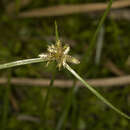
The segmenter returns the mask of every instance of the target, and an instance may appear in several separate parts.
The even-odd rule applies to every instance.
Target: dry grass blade
[[[12,93],[11,92],[9,96],[10,100],[10,101],[14,110],[17,112],[19,112],[19,107],[16,99]]]
[[[17,119],[23,121],[27,121],[35,123],[40,123],[41,122],[40,118],[28,115],[19,115],[18,114]]]
[[[12,12],[16,11],[16,2],[14,1],[12,2],[8,5],[7,4],[6,10],[8,13],[12,13]],[[29,4],[32,0],[20,0],[20,8]]]
[[[119,18],[119,20],[122,19],[130,20],[130,10],[128,9],[123,9],[119,10],[115,10],[109,13],[111,14],[109,16],[113,18],[118,20]]]
[[[120,70],[111,60],[107,59],[104,64],[105,67],[107,68],[116,75],[118,76],[122,76],[126,75],[124,71]]]
[[[102,11],[106,9],[107,7],[107,3],[94,3],[90,4],[86,4],[70,5],[61,5],[57,6],[49,7],[38,9],[33,10],[25,12],[21,12],[18,16],[22,18],[23,17],[39,17],[52,16],[56,16],[65,15],[77,13],[85,13],[89,12]],[[122,8],[130,6],[130,0],[128,0],[122,1],[124,0],[120,1],[113,2],[112,9],[115,9]]]
[[[115,77],[107,78],[89,79],[86,80],[88,83],[89,84],[95,87],[111,87],[111,86],[115,87],[124,86],[130,84],[130,75],[126,75],[128,76]],[[42,86],[40,87],[48,86],[50,83],[50,79],[40,79],[24,78],[11,78],[11,84],[22,86],[24,85],[29,86]],[[61,88],[68,88],[72,87],[73,83],[73,80],[61,80],[55,79],[54,84],[54,86]],[[6,84],[7,80],[6,78],[0,78],[0,84]],[[77,84],[75,85],[82,86],[82,83],[78,81],[77,80]]]

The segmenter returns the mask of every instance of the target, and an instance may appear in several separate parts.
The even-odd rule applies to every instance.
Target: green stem
[[[75,94],[73,94],[72,101],[72,130],[76,130],[78,127],[78,120],[79,116],[78,109],[80,110],[80,105],[77,104],[77,95],[79,87],[75,84],[74,88],[75,86]]]
[[[41,58],[35,58],[31,59],[21,60],[17,61],[3,64],[0,65],[0,69],[4,69],[14,67],[28,64],[37,63],[45,61],[45,59]]]
[[[46,124],[47,126],[46,122],[47,118],[46,117],[46,110],[48,105],[48,101],[51,94],[51,90],[53,86],[55,77],[55,73],[54,73],[52,78],[50,82],[50,85],[48,86],[46,95],[43,103],[41,116],[42,122],[41,122],[44,128],[45,130],[46,128]]]
[[[70,109],[72,105],[72,98],[75,93],[75,83],[76,83],[74,80],[73,85],[71,91],[69,92],[67,97],[66,100],[65,107],[63,108],[65,108],[61,116],[59,121],[58,122],[58,126],[57,124],[56,130],[62,130],[60,129],[64,130],[65,129],[65,125],[67,120]]]
[[[55,29],[56,41],[56,43],[59,39],[58,28],[56,20],[55,23]]]
[[[10,74],[8,76],[7,86],[5,87],[5,93],[4,93],[3,118],[2,118],[2,122],[1,122],[2,123],[1,130],[6,130],[6,127],[7,127],[7,119],[8,119],[8,109],[9,109],[9,94],[10,94],[10,87],[12,87],[10,86]],[[9,72],[10,73],[10,72]]]
[[[95,43],[95,41],[100,30],[109,12],[111,8],[113,0],[110,0],[108,4],[107,8],[104,13],[102,17],[101,16],[101,20],[100,20],[96,30],[94,34],[90,43],[90,45],[87,50],[85,54],[84,55],[85,58],[82,60],[85,61],[85,64],[83,64],[82,69],[85,67],[86,69],[86,63],[88,65],[90,64],[88,64],[91,58],[93,52],[94,52],[93,48],[94,49],[96,41]]]
[[[65,65],[66,69],[67,69],[79,80],[86,86],[84,87],[86,87],[95,95],[102,101],[115,111],[121,115],[128,119],[130,119],[130,116],[129,116],[122,112],[114,106],[106,99],[98,92],[93,88],[83,79],[71,68],[68,64]]]
[[[95,41],[99,31],[100,31],[101,28],[107,16],[107,15],[109,12],[111,8],[113,0],[110,0],[107,8],[105,12],[104,13],[104,14],[101,19],[96,30],[96,32],[95,32],[90,45],[91,45],[89,48],[91,51],[91,47],[92,49],[95,44]],[[88,54],[88,49],[87,52]]]

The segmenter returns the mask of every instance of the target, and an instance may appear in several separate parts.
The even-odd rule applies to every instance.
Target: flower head
[[[60,40],[58,40],[57,39],[56,44],[48,45],[47,52],[48,53],[43,53],[38,55],[40,56],[38,57],[46,59],[48,61],[47,64],[47,65],[52,61],[56,61],[57,63],[57,65],[59,69],[60,70],[63,65],[64,68],[67,62],[68,62],[76,64],[79,64],[80,62],[79,60],[69,55],[68,54],[70,50],[70,49],[69,45],[66,44],[64,45],[63,46]]]

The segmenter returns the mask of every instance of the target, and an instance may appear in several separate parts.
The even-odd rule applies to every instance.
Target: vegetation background
[[[92,39],[102,15],[103,15],[104,11],[88,13],[79,13],[67,15],[42,17],[39,16],[35,17],[22,17],[21,12],[25,12],[31,10],[48,7],[48,6],[76,4],[107,2],[104,0],[93,0],[95,1],[87,0],[45,0],[47,1],[39,0],[24,0],[23,4],[21,0],[15,0],[10,2],[9,0],[1,0],[0,3],[0,64],[16,60],[36,57],[42,52],[46,51],[47,45],[55,42],[55,36],[54,21],[56,20],[58,24],[58,30],[63,43],[68,43],[71,47],[71,54],[79,58],[82,64],[78,65],[71,65],[84,79],[92,79],[114,77],[128,75],[130,72],[130,65],[129,61],[130,53],[130,25],[128,19],[108,17],[107,18],[101,28],[94,45],[91,49],[92,56],[88,58],[86,55]],[[3,83],[5,84],[0,83],[0,130],[75,130],[126,130],[130,129],[129,121],[116,113],[99,100],[88,90],[75,84],[75,78],[66,70],[58,71],[53,63],[46,67],[45,63],[39,63],[3,70],[0,71],[0,82],[4,78],[8,79]],[[120,85],[116,87],[107,86],[109,87],[102,87],[98,86],[96,89],[116,106],[129,115],[130,115],[130,85]],[[35,84],[31,86],[10,83],[12,78],[50,79],[50,85],[40,86]],[[53,86],[53,81],[58,80],[72,80],[73,84],[69,88],[65,88],[67,84],[63,84],[61,87]],[[97,52],[99,52],[101,56],[97,59]]]

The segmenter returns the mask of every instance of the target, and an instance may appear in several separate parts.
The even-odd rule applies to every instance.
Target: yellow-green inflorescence
[[[47,52],[45,53],[39,54],[40,59],[41,58],[45,58],[43,59],[47,60],[47,66],[51,61],[55,61],[57,62],[57,66],[59,69],[60,70],[63,65],[64,68],[67,62],[68,62],[76,64],[79,64],[80,62],[79,60],[69,55],[68,54],[70,50],[70,46],[66,44],[64,45],[63,46],[60,40],[57,40],[55,44],[48,45]]]

